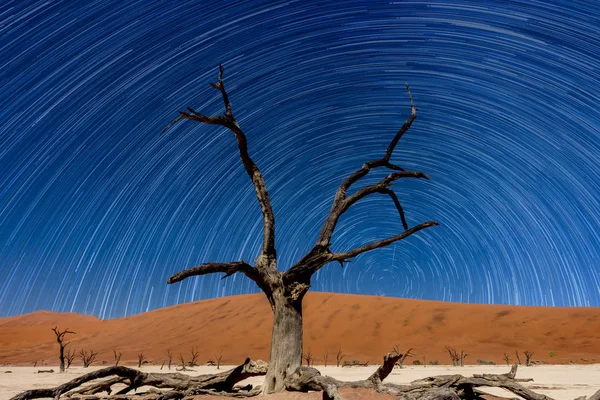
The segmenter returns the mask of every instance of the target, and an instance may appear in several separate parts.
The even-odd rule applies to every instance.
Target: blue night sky
[[[240,162],[234,135],[224,128],[183,121],[161,136],[160,130],[188,106],[210,116],[224,112],[219,93],[207,84],[216,80],[220,62],[235,115],[248,137],[251,154],[266,178],[276,217],[276,242],[280,269],[287,269],[313,246],[340,181],[368,160],[381,158],[391,138],[411,112],[404,83],[409,82],[419,116],[397,147],[391,161],[407,169],[428,172],[432,181],[403,180],[393,186],[405,209],[410,226],[435,218],[441,225],[420,232],[392,246],[361,255],[343,269],[337,264],[327,265],[313,278],[312,290],[465,302],[534,305],[600,306],[600,4],[596,1],[308,1],[270,2],[246,1],[139,1],[18,1],[0,4],[0,316],[43,309],[80,312],[109,318],[199,299],[259,291],[243,274],[222,280],[220,275],[192,278],[175,285],[165,284],[169,274],[208,261],[255,260],[262,243],[262,217],[251,183]],[[403,227],[390,199],[371,195],[344,215],[334,237],[332,250],[345,250],[399,233]],[[383,170],[362,184],[379,181]]]

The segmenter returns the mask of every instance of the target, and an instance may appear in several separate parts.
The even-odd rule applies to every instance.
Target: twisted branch
[[[425,222],[410,228],[407,222],[403,208],[397,196],[390,188],[393,183],[402,178],[412,178],[429,179],[428,175],[422,172],[412,171],[406,171],[397,165],[390,163],[390,159],[396,146],[400,139],[411,126],[416,117],[417,109],[414,105],[409,85],[406,84],[408,95],[410,100],[411,114],[407,121],[403,124],[390,143],[384,155],[381,159],[369,161],[343,181],[338,188],[330,212],[323,225],[316,244],[305,256],[287,271],[284,277],[287,282],[298,281],[304,281],[309,282],[312,275],[328,262],[337,261],[343,265],[348,259],[365,252],[386,246],[403,239],[421,230],[439,224],[434,221]],[[404,231],[399,234],[389,238],[364,245],[358,248],[343,253],[334,253],[330,252],[331,239],[340,217],[353,205],[358,201],[375,193],[388,195],[393,202],[399,214]],[[367,175],[372,169],[384,167],[398,172],[393,172],[377,183],[364,187],[348,197],[347,190],[356,182]]]
[[[263,242],[262,255],[269,260],[276,260],[275,241],[275,220],[269,196],[262,174],[250,156],[248,152],[247,138],[241,129],[233,114],[229,98],[222,79],[224,70],[221,64],[219,68],[218,83],[210,83],[210,86],[220,91],[224,103],[225,109],[224,115],[216,116],[206,116],[188,107],[187,112],[183,112],[163,129],[163,133],[176,123],[185,119],[211,125],[220,125],[232,131],[237,139],[241,161],[255,188],[256,195],[263,214],[264,235]]]

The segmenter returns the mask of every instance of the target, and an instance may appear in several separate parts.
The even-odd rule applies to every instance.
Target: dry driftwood
[[[261,393],[263,389],[247,387],[234,389],[235,384],[249,377],[267,374],[268,364],[260,360],[255,362],[247,359],[243,364],[229,371],[211,375],[191,376],[178,373],[148,373],[122,366],[114,366],[92,372],[52,389],[37,389],[23,392],[10,400],[22,400],[51,397],[58,400],[62,394],[73,400],[91,400],[101,398],[94,395],[106,390],[110,395],[112,386],[119,383],[125,383],[130,386],[107,398],[124,400],[136,397],[127,393],[142,386],[149,386],[160,389],[171,389],[171,391],[159,391],[151,388],[144,398],[148,400],[179,400],[187,396],[208,394],[235,397],[252,397]],[[527,400],[552,400],[550,397],[536,393],[520,384],[533,379],[516,379],[517,365],[513,365],[510,372],[503,374],[476,374],[472,377],[465,377],[459,374],[436,376],[414,381],[407,385],[384,384],[383,380],[390,374],[401,355],[397,353],[385,354],[383,364],[368,378],[364,380],[347,382],[321,375],[319,371],[313,367],[299,366],[294,373],[285,379],[285,388],[289,391],[323,391],[323,400],[343,400],[338,391],[339,387],[358,388],[369,388],[379,392],[399,396],[404,400],[479,400],[486,393],[477,388],[484,387],[498,387],[509,391]],[[575,400],[600,400],[600,390],[588,399],[584,396]],[[85,383],[109,377],[109,379],[81,387]]]
[[[535,392],[523,386],[519,382],[529,381],[533,379],[516,379],[517,365],[512,366],[511,372],[503,374],[482,374],[471,377],[465,377],[459,374],[438,376],[417,380],[408,385],[385,384],[381,383],[389,374],[400,355],[389,353],[384,358],[384,362],[371,377],[363,381],[343,382],[327,376],[322,376],[319,371],[314,368],[302,366],[297,369],[294,374],[286,378],[285,383],[287,391],[323,391],[323,400],[341,400],[338,390],[341,387],[362,388],[371,388],[379,392],[399,396],[406,400],[442,400],[479,399],[483,392],[476,388],[483,387],[498,387],[509,391],[527,400],[553,400],[549,397]],[[600,400],[600,391],[599,391],[588,400]]]
[[[268,365],[265,361],[251,361],[248,357],[244,363],[231,370],[216,374],[193,376],[177,373],[148,373],[122,366],[112,366],[83,375],[57,387],[48,389],[38,389],[30,390],[14,396],[11,400],[24,400],[42,398],[58,398],[88,382],[98,379],[117,376],[127,381],[130,385],[116,394],[123,395],[141,386],[149,386],[161,389],[172,389],[176,391],[192,394],[196,391],[209,390],[231,392],[235,384],[247,378],[266,374]],[[91,386],[102,387],[107,390],[106,384],[109,380]],[[118,380],[113,378],[115,384]]]

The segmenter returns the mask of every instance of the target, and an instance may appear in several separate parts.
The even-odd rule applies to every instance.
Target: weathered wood
[[[193,376],[177,373],[146,373],[135,369],[122,366],[113,366],[88,373],[56,387],[48,389],[37,389],[26,391],[15,396],[10,400],[24,400],[50,397],[57,399],[62,395],[86,383],[97,379],[115,376],[123,378],[129,381],[129,386],[117,394],[124,394],[133,389],[143,386],[149,386],[161,389],[172,389],[183,392],[196,389],[212,389],[216,391],[231,391],[236,383],[250,377],[263,375],[267,373],[268,364],[262,361],[251,361],[248,357],[243,364],[231,370],[216,374]]]
[[[79,395],[91,395],[99,393],[106,391],[110,395],[112,391],[112,386],[119,383],[123,383],[128,379],[124,377],[117,376],[117,377],[112,378],[86,386],[76,391],[71,391],[68,396]]]
[[[379,368],[378,366],[377,370],[367,379],[372,382],[373,386],[375,387],[381,384],[384,379],[391,373],[396,363],[402,356],[401,354],[388,353],[384,357],[384,362]]]
[[[258,167],[249,155],[247,138],[234,116],[223,80],[223,66],[219,67],[218,83],[210,85],[220,91],[225,109],[224,115],[207,116],[189,108],[166,126],[163,132],[179,121],[190,120],[210,125],[219,125],[230,130],[236,138],[241,161],[253,184],[263,216],[263,247],[253,266],[243,261],[224,263],[206,263],[180,272],[171,276],[167,283],[178,282],[188,277],[223,272],[227,277],[240,272],[255,282],[269,300],[274,316],[270,356],[270,367],[263,386],[264,393],[278,392],[284,388],[284,382],[302,363],[302,299],[310,287],[311,277],[318,269],[335,260],[343,265],[348,259],[368,251],[390,245],[426,228],[437,225],[435,221],[426,222],[409,228],[401,203],[390,187],[394,182],[404,178],[429,178],[425,173],[405,170],[389,161],[400,138],[410,127],[416,116],[416,112],[409,86],[406,84],[412,114],[392,139],[383,158],[366,163],[357,171],[344,180],[336,193],[330,213],[325,222],[315,246],[285,273],[278,271],[275,244],[275,219],[266,185]],[[363,245],[345,252],[335,253],[330,252],[331,238],[338,220],[350,207],[360,200],[373,194],[384,194],[392,200],[399,214],[403,231],[392,237]],[[347,192],[350,186],[368,174],[371,169],[383,167],[395,171],[376,184],[370,185],[349,196]]]
[[[323,395],[322,399],[325,400],[342,400],[342,398],[339,393],[337,387],[334,385],[327,385],[323,391]]]
[[[270,365],[263,386],[263,393],[266,394],[283,390],[286,377],[292,374],[296,368],[302,364],[302,337],[303,333],[302,316],[302,305],[301,301],[304,294],[302,293],[300,299],[294,299],[291,294],[286,294],[280,289],[275,289],[273,293],[274,314],[270,354]]]
[[[480,397],[474,388],[481,387],[497,387],[505,389],[527,400],[552,400],[550,397],[536,393],[518,383],[513,376],[516,372],[514,366],[510,373],[497,375],[491,374],[485,374],[467,378],[459,374],[437,376],[416,380],[407,385],[383,384],[382,380],[387,376],[386,371],[391,370],[388,364],[393,360],[388,354],[382,366],[368,379],[360,381],[345,382],[326,376],[322,376],[316,368],[300,366],[293,375],[288,377],[285,382],[286,389],[290,391],[325,391],[329,386],[359,388],[371,388],[379,392],[393,395],[402,396],[406,399],[415,400],[419,399],[428,400],[457,400],[459,397],[457,392],[461,392],[465,399],[475,399]],[[600,392],[594,395],[599,397],[593,400],[600,400]],[[376,376],[382,379],[372,379]],[[399,354],[393,356],[400,358]]]
[[[591,396],[590,397],[588,400],[600,400],[600,390],[599,390]]]
[[[211,117],[203,115],[188,107],[188,112],[181,112],[179,116],[163,129],[163,133],[174,124],[184,119],[190,120],[211,125],[220,125],[232,131],[236,138],[242,163],[246,171],[253,183],[257,197],[259,203],[263,214],[263,228],[264,235],[263,242],[262,255],[268,258],[276,259],[275,242],[275,219],[271,204],[269,195],[262,175],[258,167],[249,155],[246,135],[240,127],[233,114],[229,98],[222,79],[224,70],[222,64],[219,68],[218,82],[209,84],[220,91],[225,107],[225,112],[223,116]]]

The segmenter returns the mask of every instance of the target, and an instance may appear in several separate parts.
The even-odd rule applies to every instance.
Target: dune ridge
[[[329,365],[334,364],[339,348],[345,355],[344,360],[379,363],[383,355],[398,343],[403,351],[411,346],[416,356],[407,361],[411,364],[415,359],[427,363],[436,360],[443,364],[450,364],[450,359],[444,349],[445,345],[468,352],[467,364],[475,364],[479,360],[486,360],[501,364],[505,363],[502,358],[505,352],[514,360],[514,350],[535,352],[533,359],[553,363],[587,363],[600,362],[600,308],[541,307],[465,304],[420,300],[314,292],[308,292],[304,302],[304,349],[312,353],[318,364],[323,364],[326,351]],[[272,313],[263,293],[206,300],[172,306],[133,316],[103,321],[95,317],[71,313],[57,313],[42,311],[0,319],[0,364],[31,365],[35,362],[51,365],[57,364],[57,345],[51,327],[68,328],[78,333],[67,337],[75,349],[93,349],[100,352],[95,365],[113,363],[113,349],[123,354],[121,362],[134,363],[139,353],[143,353],[152,363],[161,364],[166,358],[166,351],[170,349],[177,363],[180,354],[188,361],[191,348],[198,348],[200,363],[215,359],[222,352],[222,363],[235,364],[248,357],[268,360]]]

